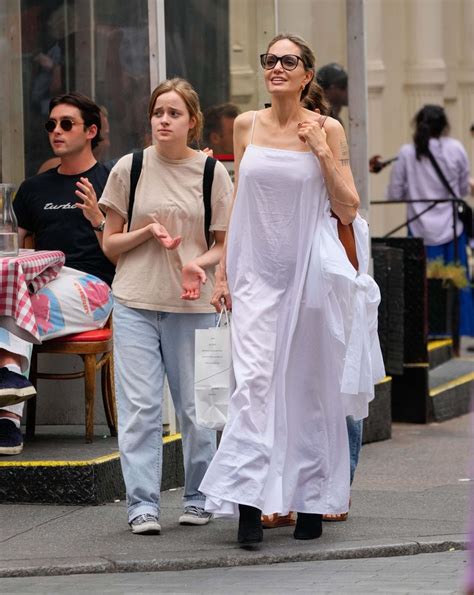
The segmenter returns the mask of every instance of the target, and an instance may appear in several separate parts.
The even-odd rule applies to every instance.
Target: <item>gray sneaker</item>
[[[158,516],[151,514],[143,514],[134,518],[129,524],[133,533],[135,534],[150,535],[154,534],[158,536],[161,532],[161,527],[158,521]]]
[[[185,508],[184,512],[179,518],[179,523],[182,525],[204,525],[208,523],[213,517],[212,513],[207,512],[202,508],[195,506],[189,506]]]

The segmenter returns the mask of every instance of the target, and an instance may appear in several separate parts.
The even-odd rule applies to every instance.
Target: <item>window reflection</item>
[[[110,132],[108,140],[100,147],[98,157],[102,160],[120,156],[134,148],[147,144],[146,104],[149,93],[148,0],[134,0],[132,11],[127,3],[117,0],[22,0],[22,44],[26,169],[26,176],[35,174],[43,163],[52,156],[43,127],[48,115],[49,100],[57,94],[76,90],[92,97],[99,105],[104,106],[104,116]]]
[[[226,162],[227,167],[233,169],[229,159],[233,151],[232,124],[238,113],[251,109],[262,109],[266,99],[257,56],[266,49],[266,43],[274,36],[274,2],[267,0],[165,0],[166,50],[167,77],[179,76],[188,79],[199,94],[205,118],[203,145],[213,149],[216,156]]]
[[[228,101],[230,92],[229,61],[229,0],[165,0],[166,47],[167,73],[168,78],[178,76],[187,79],[199,93],[202,109]]]

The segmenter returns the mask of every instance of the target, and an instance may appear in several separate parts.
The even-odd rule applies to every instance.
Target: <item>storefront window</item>
[[[132,11],[127,3],[114,0],[21,0],[23,97],[25,140],[25,163],[26,175],[33,175],[52,154],[43,126],[48,114],[49,101],[55,95],[75,90],[87,94],[103,107],[108,119],[103,122],[105,141],[98,146],[98,158],[104,160],[121,155],[135,147],[144,146],[147,127],[146,106],[150,88],[148,30],[148,0],[134,0]]]
[[[236,114],[243,111],[262,108],[267,99],[257,58],[275,33],[274,0],[164,0],[164,14],[157,14],[161,5],[155,0],[134,0],[133,7],[122,0],[1,0],[0,5],[0,37],[3,61],[0,72],[1,140],[2,149],[0,162],[4,180],[18,183],[26,176],[33,175],[53,156],[44,129],[50,99],[57,94],[77,90],[91,97],[103,108],[109,119],[104,126],[105,137],[110,129],[109,139],[99,145],[98,158],[105,161],[150,143],[147,103],[150,93],[150,71],[154,83],[165,75],[187,77],[199,93],[203,109],[208,116],[204,145],[212,146],[218,154],[228,155],[232,150],[232,126]],[[160,52],[166,49],[166,65]],[[150,39],[154,49],[150,52]]]
[[[218,156],[232,154],[232,125],[236,115],[243,110],[263,108],[265,101],[265,96],[258,58],[275,32],[274,0],[165,0],[166,54],[167,77],[180,76],[190,81],[200,96],[202,108],[206,117],[203,145],[211,147]]]

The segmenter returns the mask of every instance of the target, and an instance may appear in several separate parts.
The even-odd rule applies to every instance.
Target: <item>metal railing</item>
[[[371,201],[370,205],[406,204],[423,203],[429,204],[426,208],[412,217],[407,218],[405,222],[397,226],[381,237],[388,238],[401,229],[409,226],[409,224],[418,219],[435,207],[437,204],[446,203],[451,203],[452,207],[452,226],[453,234],[454,260],[459,262],[459,252],[458,237],[456,232],[458,219],[459,219],[459,206],[465,204],[465,200],[458,198],[447,198],[445,199],[426,199],[404,200],[393,200]]]

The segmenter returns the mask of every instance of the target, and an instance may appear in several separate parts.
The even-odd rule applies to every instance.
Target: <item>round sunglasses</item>
[[[304,67],[304,62],[301,57],[296,55],[290,54],[279,56],[270,53],[266,53],[260,55],[261,66],[265,69],[269,70],[273,69],[277,64],[279,60],[281,65],[287,71],[295,70],[298,65],[298,61],[301,61]]]
[[[73,126],[77,124],[84,124],[84,122],[74,122],[72,119],[66,118],[59,120],[59,125],[62,130],[67,132],[72,130]],[[49,119],[44,126],[47,132],[51,133],[55,130],[58,123],[55,119]]]

